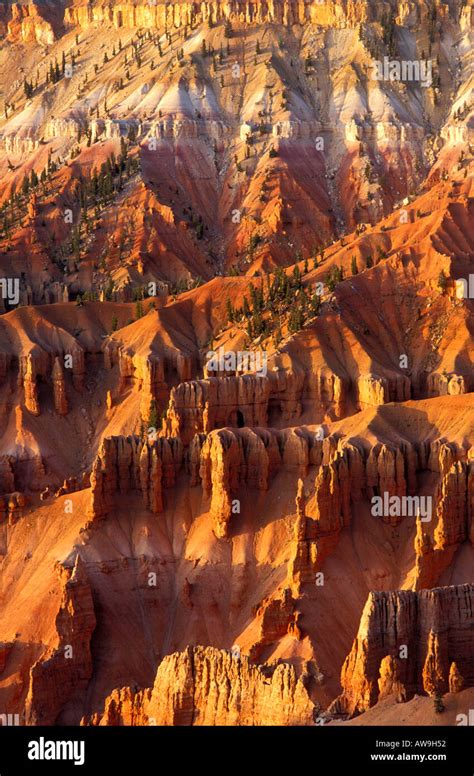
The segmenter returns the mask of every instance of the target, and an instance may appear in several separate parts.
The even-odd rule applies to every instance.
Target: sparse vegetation
[[[438,277],[438,287],[441,291],[444,294],[447,288],[448,282],[448,278],[444,271],[445,270],[441,270]]]

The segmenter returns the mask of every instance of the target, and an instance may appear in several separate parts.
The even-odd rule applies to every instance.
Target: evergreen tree
[[[313,315],[318,315],[320,311],[321,301],[321,296],[315,293],[311,298],[310,305],[310,309]]]
[[[434,709],[437,714],[441,713],[445,711],[445,707],[443,701],[441,691],[437,690],[434,695]]]
[[[304,314],[302,309],[298,304],[291,309],[288,325],[289,333],[295,333],[299,331],[303,328],[304,324]]]
[[[446,291],[448,279],[444,271],[445,270],[441,270],[438,277],[438,286],[441,290],[444,295],[445,289]]]
[[[298,264],[297,263],[294,267],[293,274],[293,279],[297,288],[298,288],[302,285],[301,276],[301,272],[300,272]]]
[[[22,184],[22,188],[21,190],[23,195],[26,197],[28,194],[30,186],[28,177],[25,173]]]
[[[159,416],[155,400],[153,398],[150,403],[150,406],[148,420],[148,428],[158,429],[159,420]]]
[[[233,323],[234,321],[235,312],[231,301],[227,296],[226,303],[226,307],[227,319],[229,323]]]
[[[24,92],[27,99],[31,98],[33,94],[33,87],[31,83],[26,80],[26,77],[23,84],[24,88]]]

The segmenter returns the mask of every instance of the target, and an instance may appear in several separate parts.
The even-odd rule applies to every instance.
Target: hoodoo
[[[3,1],[0,10],[0,717],[2,725],[70,726],[321,726],[319,743],[331,726],[381,725],[468,726],[474,698],[474,538],[473,203],[472,4],[458,0],[212,0],[197,2],[131,0]],[[36,736],[35,758],[69,751],[68,742]]]

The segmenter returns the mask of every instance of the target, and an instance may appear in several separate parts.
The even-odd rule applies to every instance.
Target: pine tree
[[[434,709],[437,714],[441,713],[445,711],[445,707],[443,701],[441,691],[437,690],[434,695]]]
[[[297,287],[301,287],[301,272],[300,272],[298,264],[295,264],[293,272],[293,278]]]
[[[320,310],[321,302],[321,296],[315,293],[311,298],[310,304],[310,308],[313,315],[318,315]]]
[[[231,301],[227,296],[226,303],[226,307],[227,319],[229,323],[233,323],[234,321],[235,312]]]
[[[352,275],[354,275],[358,274],[358,270],[356,257],[352,255],[351,268]]]
[[[155,400],[153,398],[150,403],[150,406],[148,420],[148,428],[158,429],[159,420],[159,416]]]
[[[441,270],[438,277],[438,286],[441,290],[444,295],[444,293],[447,287],[447,283],[448,279],[444,271],[445,270]]]
[[[302,309],[298,304],[291,309],[288,326],[290,333],[295,333],[299,331],[303,328],[304,324],[304,314]]]
[[[325,284],[330,292],[332,293],[334,291],[337,284],[337,278],[334,272],[331,270],[326,276],[325,280]]]
[[[27,175],[25,173],[22,184],[22,194],[27,197],[30,188],[29,179]]]
[[[32,84],[28,82],[25,77],[23,85],[24,87],[24,92],[27,99],[31,99],[33,92],[33,88]]]

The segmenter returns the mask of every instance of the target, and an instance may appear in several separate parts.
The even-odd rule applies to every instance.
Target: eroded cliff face
[[[248,0],[216,0],[209,2],[157,2],[150,5],[144,2],[132,3],[104,0],[91,6],[79,0],[75,0],[73,6],[65,10],[65,23],[86,27],[105,22],[111,22],[117,27],[132,28],[136,27],[147,28],[156,26],[172,28],[210,22],[218,23],[227,19],[249,25],[253,24],[274,23],[286,25],[311,23],[331,27],[350,27],[379,18],[381,12],[377,5],[369,0],[356,1],[337,0],[329,5],[315,0],[259,0],[255,3]],[[392,11],[401,24],[411,27],[417,23],[423,23],[428,18],[429,4],[424,2],[417,5],[397,0],[391,4]],[[441,18],[446,17],[457,7],[456,3],[435,2]]]
[[[32,2],[27,4],[12,3],[10,8],[4,5],[3,17],[7,23],[7,37],[13,43],[35,43],[45,46],[53,44],[56,37],[55,27],[58,28],[62,26],[62,17],[61,8],[54,8],[53,4],[36,3]]]
[[[474,676],[473,646],[474,632],[474,587],[470,584],[414,592],[404,591],[370,594],[362,616],[359,630],[351,652],[344,664],[341,675],[343,692],[334,705],[334,709],[351,715],[365,711],[387,695],[394,694],[403,702],[417,693],[442,694],[461,686],[472,684]]]
[[[452,561],[455,551],[463,541],[474,542],[473,525],[474,461],[456,461],[449,466],[449,461],[444,460],[446,469],[441,468],[442,478],[437,491],[436,524],[433,532],[426,532],[421,520],[417,520],[417,534],[415,540],[416,564],[416,576],[415,589],[432,587]]]
[[[63,2],[56,4],[41,2],[25,5],[17,3],[4,3],[3,8],[3,18],[8,26],[8,35],[14,42],[20,34],[22,40],[47,44],[54,40],[54,31],[50,19],[52,10],[56,10],[57,22],[64,21],[65,26],[77,26],[83,29],[109,23],[118,29],[176,28],[211,22],[216,23],[229,20],[246,25],[272,23],[286,25],[311,23],[323,26],[339,28],[351,27],[380,18],[381,10],[370,0],[355,1],[337,0],[329,5],[315,0],[261,0],[254,2],[247,0],[214,0],[210,2],[158,2],[148,3],[143,0],[135,3],[118,0],[99,0],[93,4],[78,0],[70,4]],[[397,22],[410,28],[427,20],[430,8],[428,2],[412,3],[396,0],[390,4]],[[459,10],[459,2],[437,2],[435,4],[440,20]],[[466,17],[468,9],[463,9],[463,13]]]
[[[163,512],[163,488],[173,488],[183,459],[183,449],[180,440],[176,438],[170,440],[159,439],[152,444],[137,437],[110,437],[105,439],[93,466],[91,476],[91,499],[89,514],[92,522],[108,514],[120,501],[120,495],[136,491],[141,493],[144,507],[155,513]]]
[[[316,428],[268,429],[219,429],[196,436],[186,448],[177,437],[146,440],[134,435],[106,437],[94,464],[89,491],[87,482],[65,483],[59,495],[47,494],[45,509],[62,510],[67,496],[74,507],[84,561],[74,572],[58,567],[64,582],[63,598],[55,623],[55,642],[48,653],[35,656],[28,682],[28,718],[31,723],[62,721],[109,724],[312,724],[313,716],[328,708],[327,715],[360,713],[391,693],[404,700],[416,693],[472,686],[472,668],[464,651],[465,631],[464,600],[472,601],[472,585],[425,590],[439,583],[450,563],[457,574],[466,573],[453,556],[471,553],[472,463],[464,446],[439,440],[397,445],[345,437],[343,428],[321,440]],[[374,516],[370,514],[371,497],[383,493],[400,498],[420,491],[433,494],[433,520],[416,524],[415,516]],[[134,633],[142,631],[146,662],[137,668],[138,684],[121,687],[120,678],[126,669],[127,637],[114,612],[120,602],[121,615]],[[348,657],[341,677],[342,695],[339,703],[329,706],[339,690],[336,676],[326,676],[341,666],[356,629],[357,611],[379,578],[385,592],[370,594],[352,653]],[[341,615],[355,622],[348,627],[338,621],[331,590],[333,569],[338,569],[338,583],[351,607]],[[315,615],[317,611],[344,637],[334,657]],[[393,569],[360,585],[374,552],[376,565]],[[7,530],[11,547],[12,533],[25,530],[26,519],[21,510]],[[89,699],[83,696],[94,664],[101,675]],[[5,650],[0,689],[12,668],[12,648]],[[217,690],[204,698],[203,677],[215,676]],[[185,648],[188,643],[205,642],[207,637],[219,646]],[[116,666],[105,669],[111,644],[116,655]],[[96,616],[101,618],[102,629],[90,644]],[[384,408],[384,431],[395,408]],[[389,592],[402,583],[415,589]],[[92,606],[92,591],[99,603],[96,615]],[[6,461],[4,479],[12,484]],[[374,546],[364,546],[369,535]],[[72,660],[65,655],[71,645]]]
[[[1,202],[8,199],[13,184],[18,192],[25,175],[55,166],[52,184],[29,191],[22,202],[22,217],[10,225],[17,238],[9,248],[10,274],[21,281],[21,303],[63,301],[91,291],[99,298],[112,283],[112,298],[153,281],[163,288],[233,270],[248,276],[293,262],[299,252],[312,260],[322,247],[335,243],[344,232],[378,222],[405,203],[408,223],[414,224],[423,207],[408,207],[431,169],[430,186],[443,178],[445,168],[463,174],[471,139],[467,51],[471,10],[458,2],[345,2],[292,1],[244,2],[177,3],[81,2],[65,5],[38,3],[5,5],[2,17],[12,49],[11,68],[5,69],[5,110],[0,120],[0,160],[5,181]],[[131,138],[125,197],[117,179],[111,196],[119,211],[117,219],[103,212],[103,239],[87,239],[85,223],[79,225],[80,250],[74,259],[70,251],[71,229],[63,222],[66,207],[78,218],[76,172],[85,178],[114,154],[117,159],[123,141]],[[369,357],[361,367],[358,406],[408,398],[410,375],[393,374],[394,357],[387,369]],[[386,54],[400,60],[426,60],[427,36],[432,37],[429,64],[435,68],[431,85],[376,80],[373,70]],[[358,249],[348,252],[348,265],[354,255],[360,269],[371,256],[374,270],[380,252],[406,260],[409,249],[390,245],[394,235],[389,228],[370,245],[362,234]],[[430,390],[469,391],[467,375],[443,364]],[[246,30],[241,77],[234,77],[235,52]],[[33,264],[22,273],[16,270],[27,248]],[[165,164],[178,185],[169,187],[159,172]],[[426,247],[446,258],[441,241]],[[64,273],[52,258],[59,245]],[[232,24],[234,39],[225,37],[225,22]],[[108,29],[108,48],[103,49],[102,30]],[[175,164],[180,152],[186,156],[186,165]],[[91,204],[86,217],[96,221]],[[100,267],[105,249],[109,260]]]
[[[104,725],[233,725],[309,725],[313,723],[315,708],[302,681],[298,679],[294,668],[288,664],[269,667],[254,665],[245,656],[209,647],[196,646],[168,656],[159,665],[153,688],[135,693],[129,687],[118,690],[107,698],[103,714],[95,715],[88,723]]]
[[[469,54],[473,8],[460,2],[279,0],[152,3],[79,2],[11,4],[0,6],[0,90],[5,95],[0,132],[0,704],[33,724],[313,724],[315,712],[359,714],[389,695],[404,701],[415,693],[456,692],[471,685],[474,480],[472,445],[471,300],[457,295],[456,280],[472,274],[472,150]],[[378,59],[427,59],[434,69],[432,85],[372,78]],[[265,356],[264,370],[210,368],[209,349]],[[417,498],[431,499],[428,515],[398,508]],[[374,513],[376,499],[396,506]]]
[[[96,625],[96,619],[90,586],[85,567],[78,554],[73,568],[66,567],[58,563],[57,570],[59,582],[62,587],[62,599],[56,619],[57,644],[50,645],[46,654],[41,656],[31,667],[28,692],[25,705],[26,724],[37,725],[52,725],[58,722],[60,716],[66,722],[78,724],[78,713],[83,705],[87,687],[92,675],[93,667],[91,651],[91,638]]]
[[[350,526],[355,513],[362,508],[368,509],[374,519],[396,528],[404,521],[411,521],[415,555],[413,587],[417,590],[434,586],[451,562],[456,551],[464,542],[472,543],[473,463],[462,448],[444,443],[405,445],[399,448],[382,444],[371,446],[353,444],[335,435],[322,439],[317,432],[307,426],[279,431],[260,428],[224,429],[196,435],[185,454],[179,437],[160,438],[153,442],[134,437],[106,438],[93,466],[91,475],[90,526],[120,505],[120,494],[141,493],[143,506],[156,514],[164,509],[164,490],[175,487],[178,473],[182,470],[190,487],[200,486],[203,507],[207,502],[216,539],[229,539],[240,515],[242,494],[248,490],[257,495],[266,493],[275,477],[286,472],[298,480],[291,556],[288,567],[288,586],[298,595],[303,584],[313,580],[337,546],[341,533]],[[400,511],[376,513],[373,506],[376,500],[414,500],[412,512],[407,516]],[[427,473],[433,484],[427,498],[431,506],[429,512],[417,515],[416,495]]]

